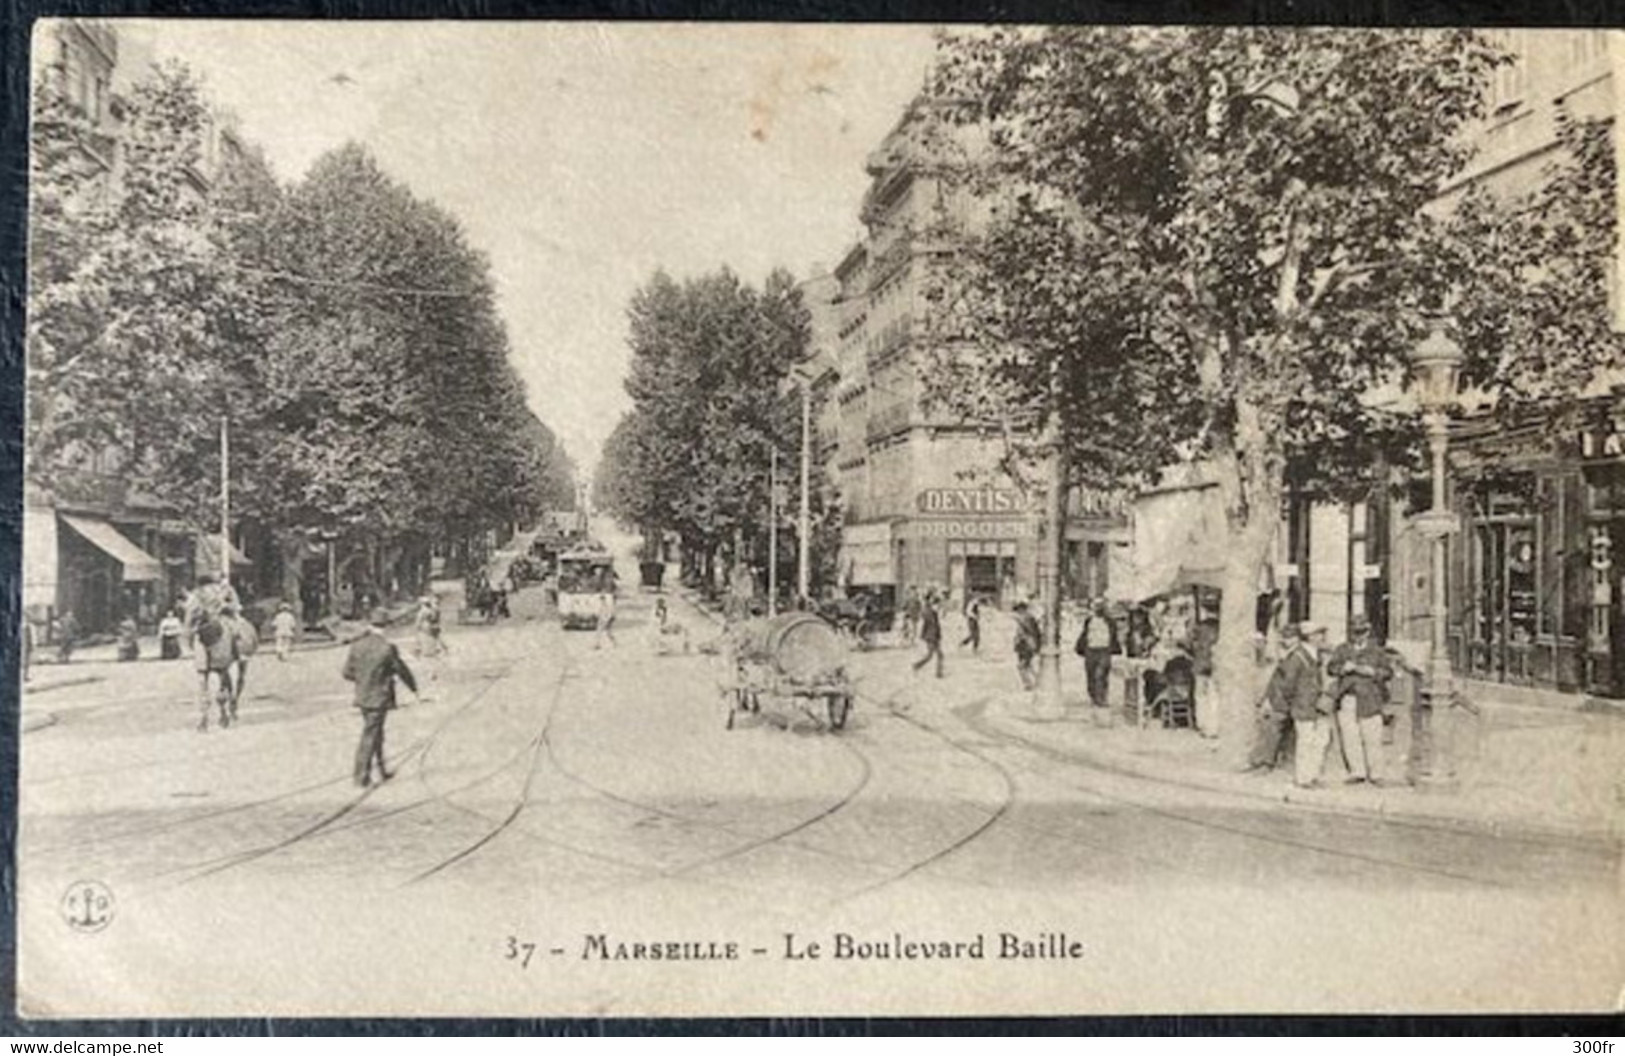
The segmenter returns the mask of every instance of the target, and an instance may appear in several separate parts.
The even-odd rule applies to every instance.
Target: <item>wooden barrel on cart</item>
[[[772,670],[782,681],[780,692],[788,685],[796,695],[822,698],[827,708],[829,724],[834,729],[843,728],[850,713],[852,694],[844,672],[845,647],[835,628],[817,615],[798,612],[749,621],[737,630],[737,655],[742,661]]]
[[[796,612],[750,621],[741,628],[741,655],[756,662],[770,665],[779,674],[798,684],[809,685],[840,678],[845,652],[836,630],[823,619],[812,614]]]

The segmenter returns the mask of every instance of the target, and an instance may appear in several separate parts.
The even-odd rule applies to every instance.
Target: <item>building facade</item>
[[[974,595],[1003,606],[1038,595],[1044,497],[1036,482],[1013,479],[1002,467],[1007,450],[1004,439],[983,427],[960,421],[932,403],[925,376],[932,368],[935,305],[928,296],[934,273],[953,251],[952,233],[976,222],[970,201],[933,174],[909,112],[868,158],[869,185],[860,213],[867,236],[847,253],[834,271],[837,294],[835,357],[839,376],[827,416],[834,449],[831,466],[845,513],[840,559],[842,582],[849,588],[899,596],[910,589],[943,592],[957,604]],[[1068,597],[1115,596],[1133,583],[1128,558],[1133,532],[1122,496],[1077,492],[1069,496],[1063,552],[1063,591]]]
[[[1615,560],[1625,538],[1625,378],[1603,378],[1581,394],[1580,426],[1554,434],[1551,421],[1537,416],[1516,425],[1497,424],[1486,414],[1464,413],[1452,424],[1449,495],[1460,529],[1447,540],[1447,585],[1451,654],[1456,673],[1465,678],[1572,694],[1625,697],[1625,629],[1620,610],[1625,581]],[[1558,146],[1558,119],[1609,120],[1618,129],[1625,87],[1625,34],[1600,30],[1504,30],[1493,33],[1517,60],[1496,73],[1487,120],[1474,137],[1479,150],[1471,167],[1439,200],[1446,209],[1474,184],[1501,196],[1514,199],[1538,189]],[[1425,638],[1428,610],[1426,545],[1396,517],[1390,617],[1399,636]],[[1617,330],[1625,303],[1616,287],[1610,292]],[[1623,143],[1615,134],[1616,165]],[[1422,508],[1420,494],[1409,508]]]
[[[193,581],[199,570],[215,571],[220,565],[218,542],[181,519],[163,500],[131,484],[122,454],[114,447],[68,451],[58,464],[34,474],[24,485],[22,601],[28,618],[47,630],[68,611],[84,633],[106,632],[128,615],[149,628]],[[128,89],[150,66],[150,56],[141,44],[125,39],[111,26],[93,21],[64,19],[46,23],[37,55],[36,78],[56,88],[87,125],[78,146],[95,175],[87,194],[112,194],[122,161],[120,147]],[[241,148],[228,122],[215,116],[205,129],[200,170],[187,173],[194,192],[205,195],[215,173]],[[249,562],[234,546],[233,565],[246,570]]]

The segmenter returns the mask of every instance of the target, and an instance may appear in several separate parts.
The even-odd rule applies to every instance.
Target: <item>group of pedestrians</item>
[[[1327,631],[1323,626],[1308,622],[1284,628],[1282,635],[1285,652],[1273,672],[1261,708],[1258,732],[1249,760],[1249,770],[1262,773],[1273,770],[1282,764],[1287,732],[1292,730],[1295,740],[1293,767],[1294,784],[1307,788],[1321,787],[1325,762],[1335,739],[1349,770],[1348,784],[1381,784],[1385,778],[1383,763],[1384,725],[1395,670],[1387,651],[1373,641],[1369,619],[1358,615],[1351,620],[1349,640],[1334,650],[1327,650]]]

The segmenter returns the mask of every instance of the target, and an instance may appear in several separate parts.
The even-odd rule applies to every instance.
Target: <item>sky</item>
[[[862,165],[920,87],[932,56],[932,31],[924,26],[546,23],[199,21],[118,23],[134,53],[183,60],[202,76],[209,98],[236,116],[241,135],[264,148],[280,180],[295,181],[322,154],[350,140],[366,145],[390,175],[455,215],[491,263],[516,363],[535,409],[586,472],[629,400],[622,385],[628,358],[625,310],[632,293],[660,267],[681,278],[728,266],[752,283],[780,265],[805,278],[816,264],[831,268],[861,234],[857,211],[868,180]]]

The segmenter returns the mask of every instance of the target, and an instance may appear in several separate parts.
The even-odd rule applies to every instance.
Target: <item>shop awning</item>
[[[110,522],[59,513],[62,520],[86,540],[120,563],[124,582],[148,582],[161,579],[161,563],[123,535]]]

